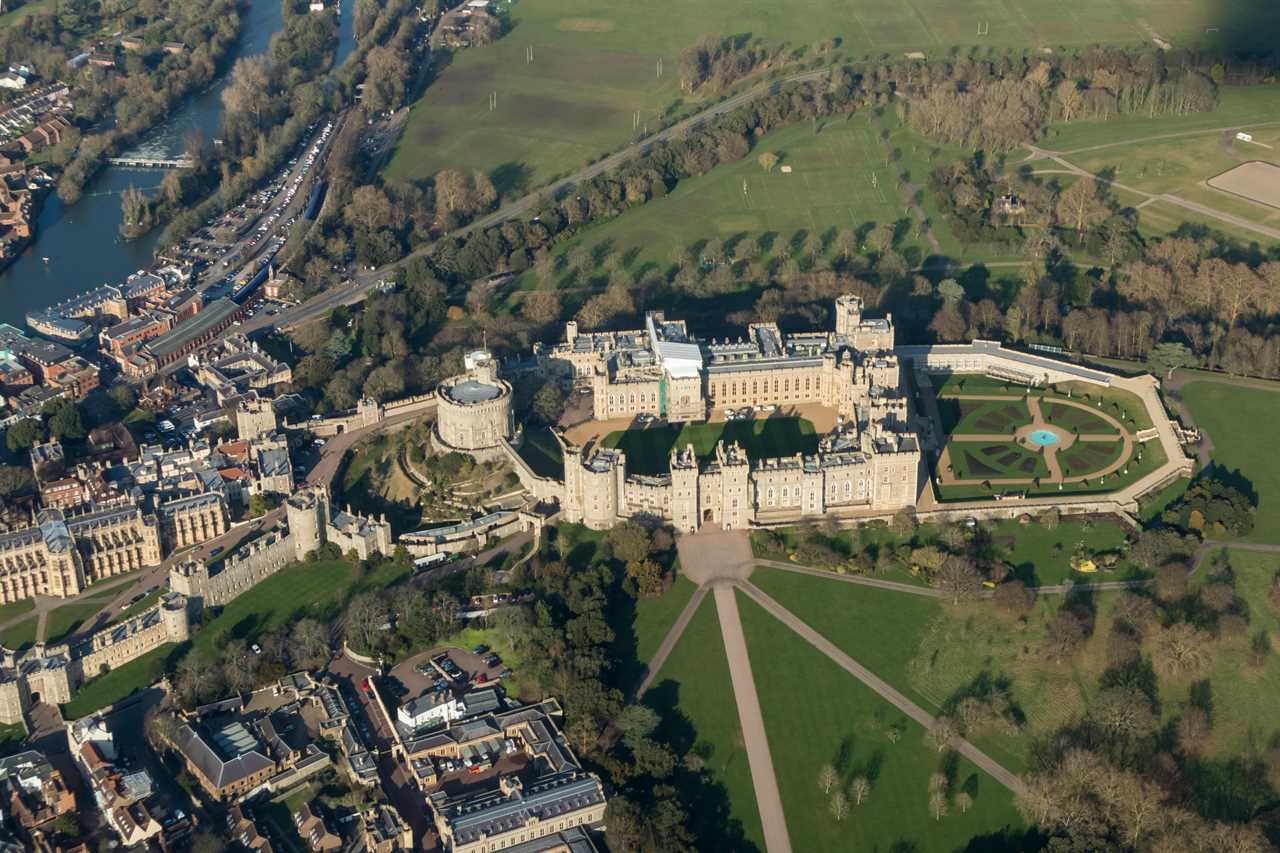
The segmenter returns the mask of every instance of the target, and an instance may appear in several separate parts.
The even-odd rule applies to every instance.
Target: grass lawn
[[[764,842],[748,764],[713,596],[706,597],[643,701],[663,714],[662,734],[679,749],[691,748],[703,758],[710,783],[689,794],[697,804],[694,814],[699,823],[728,827],[728,833],[701,833],[702,850],[764,851]]]
[[[538,476],[563,478],[563,455],[559,445],[547,428],[525,430],[523,443],[519,449],[520,456]]]
[[[792,845],[800,851],[882,850],[953,851],[980,837],[1004,832],[1021,839],[1024,829],[1009,792],[959,756],[941,756],[923,742],[925,731],[740,593],[739,605]],[[830,797],[817,786],[819,769],[829,763],[835,766],[844,786],[855,776],[864,776],[872,783],[867,803],[853,809],[847,821],[837,822],[829,811]],[[948,776],[950,798],[964,790],[973,798],[973,807],[963,813],[954,807],[940,820],[933,820],[928,811],[928,780],[935,771]],[[903,733],[896,744],[888,736],[894,727]],[[816,701],[795,701],[802,696],[811,696]]]
[[[46,13],[52,14],[56,12],[56,0],[30,0],[15,9],[0,16],[0,27],[9,27],[31,17]]]
[[[1050,125],[1043,146],[1069,153],[1091,146],[1126,142],[1163,134],[1204,130],[1206,138],[1216,138],[1215,128],[1271,121],[1275,119],[1275,105],[1280,97],[1280,83],[1258,86],[1220,88],[1218,106],[1211,112],[1148,118],[1139,113],[1102,121],[1080,121]],[[1122,177],[1123,184],[1133,182]],[[1189,138],[1192,145],[1198,136]]]
[[[1051,529],[1035,521],[1025,526],[1012,519],[996,522],[992,531],[993,542],[1002,558],[1012,566],[1014,576],[1030,585],[1050,585],[1060,583],[1070,578],[1080,581],[1089,580],[1090,576],[1072,572],[1069,561],[1074,551],[1081,546],[1093,553],[1120,550],[1125,544],[1126,528],[1112,518],[1064,520]]]
[[[675,583],[661,597],[633,599],[625,595],[617,595],[610,603],[608,615],[614,638],[611,648],[616,686],[625,691],[638,684],[658,647],[695,591],[697,585],[678,574]]]
[[[294,564],[271,576],[227,604],[218,616],[197,632],[192,648],[207,661],[215,659],[220,648],[229,639],[242,638],[250,641],[269,629],[307,616],[327,622],[336,616],[340,605],[356,580],[356,567],[345,559]]]
[[[0,646],[13,651],[19,651],[30,646],[35,643],[38,624],[38,617],[32,616],[0,632]]]
[[[1109,623],[1102,617],[1084,650],[1072,663],[1049,664],[1039,652],[1045,624],[1061,604],[1062,596],[1041,597],[1025,625],[997,614],[986,601],[952,607],[937,601],[773,570],[757,569],[752,582],[832,642],[931,713],[941,713],[970,688],[985,681],[1006,686],[1013,703],[1025,717],[1025,730],[1020,733],[985,731],[973,739],[995,759],[1016,773],[1026,770],[1032,738],[1048,734],[1084,710],[1089,688],[1103,668],[1105,636]],[[1099,612],[1105,615],[1113,593],[1095,596]]]
[[[159,680],[164,673],[173,652],[179,647],[174,644],[167,644],[151,651],[136,659],[105,674],[86,681],[75,693],[71,701],[61,706],[63,716],[68,720],[80,718],[119,701]]]
[[[692,6],[672,0],[651,0],[602,6],[577,0],[501,4],[510,24],[508,33],[491,46],[458,51],[415,104],[386,176],[392,179],[418,179],[446,167],[487,172],[503,194],[520,193],[635,138],[647,125],[651,131],[665,115],[702,106],[700,96],[682,94],[678,55],[702,34],[738,35],[774,47],[785,44],[804,53],[803,62],[898,55],[917,50],[939,60],[955,45],[995,49],[1150,43],[1152,25],[1179,47],[1227,39],[1268,46],[1265,19],[1277,20],[1274,9],[1249,0],[1237,0],[1258,8],[1210,13],[1202,2],[1172,6],[1165,0],[1131,0],[1123,5],[1094,0],[1069,6],[1048,0],[970,0],[963,5],[946,0],[914,0],[906,4],[875,1],[854,6],[833,0],[807,4],[801,12],[785,5],[714,0]],[[840,42],[833,55],[817,57],[811,45],[829,37]],[[987,34],[977,38],[975,21],[989,26]],[[490,110],[489,97],[496,92],[498,108]],[[1209,25],[1221,28],[1217,35],[1204,35]],[[784,72],[801,70],[794,62]]]
[[[0,606],[0,622],[4,622],[15,618],[32,610],[35,604],[34,599],[24,599]]]
[[[954,475],[961,480],[993,480],[1039,478],[1047,477],[1049,473],[1043,453],[1025,448],[1010,440],[1005,442],[987,441],[952,441],[948,443],[950,459]]]
[[[0,754],[10,754],[17,751],[25,739],[27,734],[23,724],[6,724],[0,725]]]
[[[1274,645],[1280,637],[1280,619],[1268,603],[1267,595],[1272,579],[1280,565],[1280,555],[1264,554],[1234,550],[1230,552],[1230,561],[1235,572],[1237,593],[1248,605],[1250,624],[1247,633],[1240,638],[1220,640],[1216,643],[1214,664],[1207,677],[1212,703],[1213,734],[1210,753],[1223,757],[1253,753],[1259,744],[1269,744],[1280,731],[1273,708],[1280,699],[1280,656],[1273,651],[1262,668],[1256,668],[1248,661],[1251,637],[1259,631],[1268,631]],[[1177,716],[1187,703],[1193,679],[1162,679],[1159,686],[1163,713],[1168,718]]]
[[[1194,381],[1182,387],[1181,394],[1196,424],[1213,441],[1212,462],[1226,470],[1239,471],[1250,482],[1258,500],[1254,530],[1244,541],[1280,543],[1280,455],[1263,452],[1275,442],[1274,426],[1280,419],[1280,393],[1211,382]]]
[[[113,624],[126,620],[141,613],[156,604],[165,590],[161,589],[150,594],[117,615],[112,617],[111,622]]]
[[[45,642],[56,642],[76,630],[83,623],[99,612],[107,604],[111,601],[111,597],[79,603],[63,605],[49,612],[46,620],[45,637]]]
[[[650,428],[615,431],[603,440],[604,447],[618,448],[626,452],[628,473],[655,475],[669,472],[670,453],[673,448],[681,449],[691,443],[698,458],[710,458],[718,441],[738,442],[752,459],[790,456],[799,453],[811,454],[817,451],[819,438],[809,420],[796,417],[771,417],[758,419],[695,424],[655,426]]]

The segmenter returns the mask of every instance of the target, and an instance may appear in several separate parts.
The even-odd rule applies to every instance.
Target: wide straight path
[[[741,581],[739,586],[750,598],[838,665],[928,730],[937,719],[866,668],[858,663],[803,621],[787,610],[748,581]],[[964,738],[955,738],[950,745],[1001,784],[1015,793],[1021,793],[1025,787],[1021,779]],[[725,614],[721,611],[722,631],[725,624]],[[717,588],[717,604],[722,599]],[[735,693],[739,687],[735,678]],[[734,621],[737,616],[735,602]],[[752,760],[753,778],[755,764]],[[732,591],[727,592],[732,600]]]
[[[734,586],[722,582],[715,585],[715,600],[733,688],[764,836],[767,853],[790,853],[791,847],[770,750],[737,606]]]

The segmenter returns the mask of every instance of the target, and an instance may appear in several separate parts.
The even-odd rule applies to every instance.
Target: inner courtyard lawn
[[[992,842],[986,849],[1020,849],[996,844],[994,835],[1006,842],[1022,838],[1023,824],[1013,805],[1012,794],[966,760],[940,754],[924,743],[924,730],[739,592],[741,616],[792,845],[795,850],[829,851],[910,849],[928,853],[964,849],[966,844]],[[843,788],[857,775],[870,781],[870,794],[862,806],[851,806],[848,818],[838,822],[830,811],[830,797],[818,785],[819,770],[827,763],[834,765]],[[949,813],[937,821],[929,814],[929,777],[939,771],[948,778]],[[972,796],[973,806],[964,813],[954,805],[954,796],[963,791]]]
[[[718,441],[738,442],[751,459],[791,456],[797,453],[811,454],[817,451],[819,438],[811,422],[800,417],[777,416],[766,418],[678,425],[669,424],[640,429],[621,430],[609,434],[603,441],[604,447],[621,449],[626,455],[628,473],[659,476],[670,472],[670,451],[692,444],[696,455],[702,460],[711,457]]]
[[[704,761],[710,785],[682,793],[698,804],[693,812],[700,827],[717,826],[728,828],[726,833],[699,832],[703,850],[764,851],[763,836],[723,644],[714,597],[706,596],[643,701],[663,715],[661,732],[678,751],[691,747]]]
[[[1276,440],[1276,424],[1280,422],[1280,393],[1256,388],[1238,387],[1219,382],[1195,381],[1183,386],[1180,393],[1196,424],[1213,443],[1212,463],[1228,471],[1241,472],[1257,495],[1257,507],[1254,528],[1244,541],[1280,544],[1280,455],[1272,450]]]

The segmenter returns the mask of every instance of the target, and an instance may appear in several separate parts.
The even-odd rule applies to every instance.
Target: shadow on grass
[[[697,806],[690,809],[691,828],[696,840],[695,849],[733,851],[740,853],[763,853],[756,845],[746,838],[742,823],[732,816],[728,792],[723,784],[710,778],[708,774],[678,769],[673,781],[677,794],[683,802]],[[704,740],[699,740],[696,728],[679,708],[679,683],[665,679],[651,687],[644,696],[644,703],[658,713],[661,719],[657,734],[660,739],[672,746],[677,755],[690,754],[708,764],[715,756],[715,746]]]

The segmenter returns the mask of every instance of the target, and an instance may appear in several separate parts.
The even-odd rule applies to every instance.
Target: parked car
[[[491,667],[499,665],[501,662],[501,658],[496,654],[490,654],[483,659],[486,665]]]

